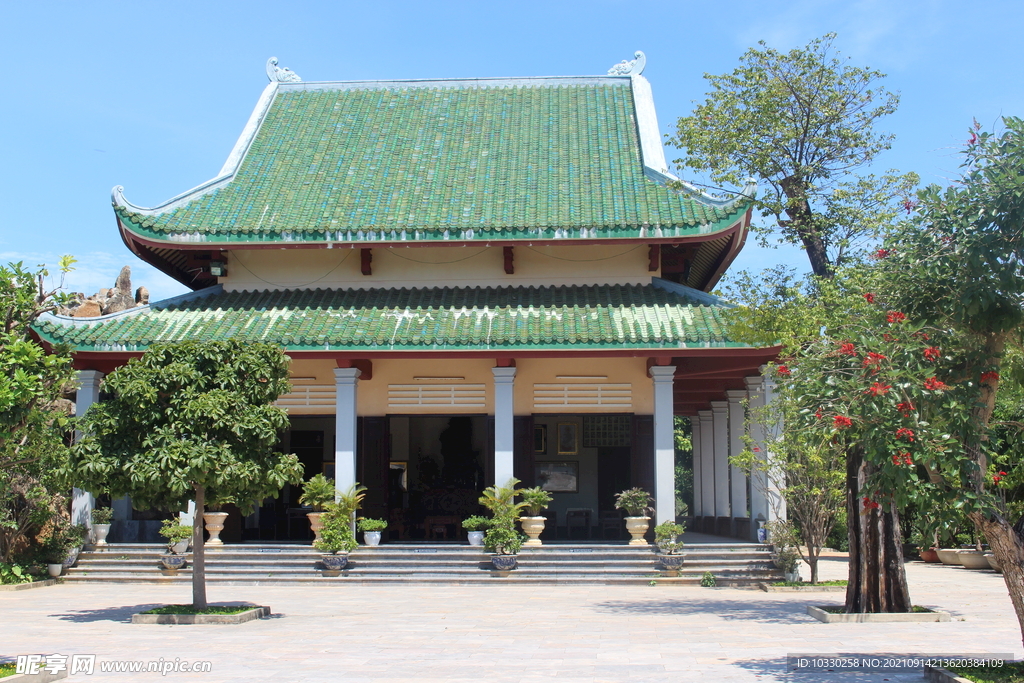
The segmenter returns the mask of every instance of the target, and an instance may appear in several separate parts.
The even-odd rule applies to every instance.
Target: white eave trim
[[[245,157],[265,117],[271,106],[282,83],[272,82],[266,86],[241,134],[217,176],[155,207],[150,208],[135,206],[124,197],[123,186],[115,186],[112,191],[112,204],[143,215],[159,215],[173,210],[192,201],[198,197],[211,193],[229,183],[233,178]]]

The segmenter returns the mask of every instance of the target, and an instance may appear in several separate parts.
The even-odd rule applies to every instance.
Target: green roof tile
[[[387,289],[349,290],[301,290],[222,292],[217,287],[203,296],[175,303],[175,299],[94,321],[45,315],[34,326],[39,335],[51,343],[67,343],[77,351],[144,351],[151,343],[192,339],[238,339],[273,342],[291,350],[430,350],[529,349],[666,348],[745,347],[726,338],[722,306],[708,305],[684,295],[648,285],[599,286]]]
[[[562,85],[530,85],[527,79],[514,86],[482,87],[476,85],[347,87],[333,83],[321,88],[281,87],[233,179],[212,192],[200,193],[175,209],[152,215],[129,206],[114,206],[119,217],[131,230],[151,239],[240,243],[280,242],[449,241],[678,237],[712,232],[730,227],[749,207],[745,202],[723,209],[649,179],[644,173],[629,78],[605,79]]]

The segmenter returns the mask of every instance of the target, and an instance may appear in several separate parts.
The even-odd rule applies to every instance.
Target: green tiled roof
[[[140,351],[157,342],[190,339],[209,340],[233,338],[273,342],[291,350],[346,350],[350,351],[516,349],[655,349],[744,347],[725,338],[722,307],[711,296],[696,292],[693,297],[649,285],[608,286],[457,288],[338,290],[301,290],[222,292],[219,287],[203,290],[189,300],[172,300],[94,321],[42,316],[34,326],[40,336],[51,343],[64,342],[77,351]]]
[[[724,208],[645,177],[630,78],[587,77],[559,83],[550,79],[522,79],[503,86],[456,80],[423,85],[281,84],[233,178],[168,204],[168,209],[144,210],[114,202],[117,215],[130,230],[147,239],[207,243],[439,241],[666,238],[714,233],[732,226],[750,206],[744,201]]]

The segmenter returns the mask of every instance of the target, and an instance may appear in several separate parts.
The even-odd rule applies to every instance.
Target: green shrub
[[[351,525],[351,513],[347,506],[331,503],[326,506],[321,519],[323,526],[320,539],[313,543],[314,547],[324,553],[333,554],[353,551],[358,545],[353,535]]]
[[[22,567],[17,564],[12,564],[0,563],[0,585],[4,585],[19,584],[33,581],[32,576]]]
[[[485,531],[491,526],[492,520],[488,518],[477,515],[475,515],[465,519],[462,523],[463,528],[468,531]]]
[[[658,547],[665,553],[671,555],[680,554],[684,546],[684,543],[675,539],[684,532],[684,525],[671,521],[665,521],[655,527],[655,540]]]
[[[91,520],[93,524],[109,524],[113,521],[114,512],[112,508],[97,508],[92,510],[91,515]]]
[[[167,539],[168,546],[172,546],[182,541],[188,540],[192,538],[194,531],[192,526],[179,524],[177,520],[173,519],[164,520],[158,533],[162,536]]]
[[[653,499],[649,493],[640,488],[632,488],[623,491],[615,495],[616,500],[615,505],[615,509],[625,509],[630,516],[635,517],[642,516],[645,510]]]
[[[367,518],[360,518],[357,522],[357,527],[360,532],[380,532],[387,528],[387,522],[381,519]]]
[[[716,579],[714,575],[709,571],[705,571],[701,579],[700,585],[703,587],[716,587]]]
[[[523,498],[523,502],[528,510],[530,516],[536,517],[540,515],[542,509],[547,508],[553,499],[549,493],[538,486],[538,487],[523,489],[520,492]]]
[[[322,474],[317,474],[308,481],[303,484],[303,492],[298,501],[300,505],[308,505],[312,507],[315,512],[323,511],[325,506],[330,503],[334,502],[335,496],[335,483],[333,479],[328,479]]]

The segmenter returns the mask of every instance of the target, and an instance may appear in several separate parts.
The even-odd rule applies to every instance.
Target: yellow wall
[[[372,276],[361,275],[359,249],[277,249],[232,251],[228,257],[228,276],[218,279],[227,291],[299,288],[376,288],[442,286],[496,286],[630,284],[645,284],[661,273],[648,271],[648,245],[618,245],[531,247],[524,244],[514,247],[515,274],[507,275],[503,270],[503,248],[478,246],[372,249]]]

